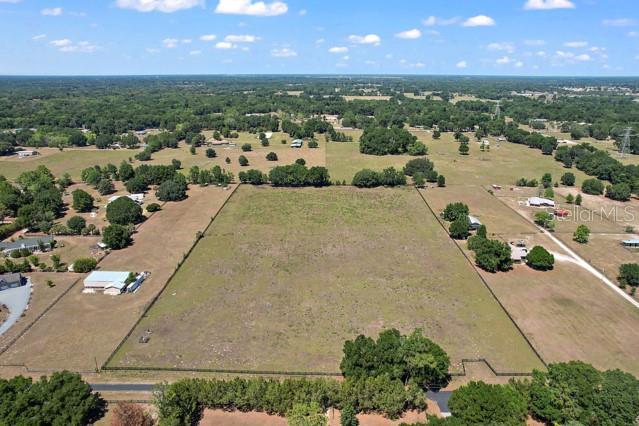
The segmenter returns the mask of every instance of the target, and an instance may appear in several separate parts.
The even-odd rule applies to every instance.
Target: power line
[[[621,151],[621,155],[622,159],[625,156],[626,150],[630,144],[630,137],[633,130],[631,127],[627,127],[624,131],[624,135],[622,143]]]

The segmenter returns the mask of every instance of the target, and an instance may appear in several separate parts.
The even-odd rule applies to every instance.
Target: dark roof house
[[[15,250],[22,249],[28,249],[32,251],[36,251],[40,249],[40,245],[43,244],[49,249],[54,240],[53,236],[39,236],[37,237],[33,237],[18,239],[14,241],[8,242],[0,242],[0,251],[7,253],[10,253]]]
[[[21,274],[17,273],[8,273],[0,275],[0,291],[5,290],[10,288],[14,288],[19,287],[26,284],[26,280],[22,276]]]

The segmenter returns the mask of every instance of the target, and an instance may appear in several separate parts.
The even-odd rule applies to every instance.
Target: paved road
[[[7,330],[17,322],[27,307],[31,292],[32,285],[29,278],[26,285],[19,287],[0,291],[0,304],[6,305],[10,311],[9,316],[5,322],[0,325],[0,335],[4,334]]]

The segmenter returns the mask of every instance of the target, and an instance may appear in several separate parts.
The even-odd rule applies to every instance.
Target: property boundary
[[[138,318],[127,334],[123,338],[101,366],[96,372],[103,370],[107,371],[125,367],[108,367],[108,365],[127,339],[131,336],[134,330],[154,305],[159,298],[164,292],[179,270],[183,263],[190,255],[202,237],[209,229],[217,217],[234,195],[237,189],[243,184],[239,183],[233,189],[231,193],[217,211],[211,218],[209,222],[203,231],[199,231],[195,240],[189,249],[179,261],[171,275],[163,285],[159,292],[146,305],[143,312]]]
[[[521,335],[535,355],[539,360],[543,366],[547,368],[547,364],[540,354],[516,322],[511,314],[501,302],[480,273],[474,263],[464,251],[457,242],[453,242],[460,252],[469,263],[485,287],[490,293],[493,298],[498,304]],[[415,189],[428,209],[445,232],[448,234],[448,231],[437,215],[431,207],[422,193],[419,189],[415,188]],[[491,370],[496,373],[496,371],[491,367],[489,363],[484,360]],[[527,373],[515,374],[518,375],[531,375]]]

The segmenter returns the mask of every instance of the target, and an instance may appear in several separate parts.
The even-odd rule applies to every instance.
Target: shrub
[[[416,141],[408,146],[408,150],[407,151],[409,155],[413,156],[417,156],[426,155],[428,150],[426,146],[421,142],[420,141]]]
[[[155,212],[161,210],[161,208],[160,204],[156,203],[152,203],[148,205],[147,204],[146,211],[150,213]]]
[[[247,152],[252,151],[252,145],[248,143],[246,143],[242,145],[241,148],[243,152]]]
[[[579,243],[584,244],[588,242],[589,238],[590,232],[589,228],[585,225],[582,224],[578,226],[573,235],[573,240]]]
[[[575,182],[575,176],[572,172],[567,172],[562,175],[560,179],[561,183],[566,186],[574,186]]]
[[[317,401],[313,401],[309,403],[296,403],[287,411],[286,416],[287,424],[290,426],[326,426],[327,420],[323,407]]]
[[[496,240],[487,239],[478,232],[475,236],[471,237],[468,242],[468,247],[475,252],[475,261],[478,267],[486,271],[494,273],[500,271],[506,271],[512,268],[511,250],[507,243]]]
[[[536,270],[544,271],[553,269],[554,263],[554,256],[550,253],[544,248],[540,246],[536,246],[527,254],[526,261],[527,265],[532,268]]]
[[[320,147],[319,146],[318,142],[315,139],[311,139],[308,143],[308,147],[312,149]]]
[[[141,176],[137,176],[130,179],[126,182],[125,187],[128,192],[132,194],[137,193],[142,193],[148,191],[148,185],[145,179]]]
[[[95,269],[97,265],[97,260],[89,257],[90,258],[82,258],[76,259],[73,264],[73,268],[74,272],[81,273],[86,273],[91,271]]]
[[[297,158],[299,159],[295,160],[295,164],[302,165],[302,166],[306,165],[306,161],[302,158]]]
[[[582,196],[581,194],[577,194],[577,196],[575,198],[575,205],[580,206],[581,206],[582,202]]]
[[[152,416],[143,409],[139,404],[126,402],[118,402],[112,410],[112,419],[111,426],[154,426],[155,423]]]
[[[418,172],[413,175],[413,183],[416,187],[421,188],[423,188],[425,185],[425,180],[424,175],[420,172]]]
[[[126,247],[130,245],[132,241],[131,236],[131,232],[128,226],[114,224],[106,227],[102,230],[104,244],[113,249],[121,249]]]
[[[269,152],[266,156],[266,160],[269,161],[278,161],[278,157],[276,153],[274,152]]]
[[[459,146],[458,150],[461,155],[468,155],[469,153],[469,147],[467,143],[461,143]]]
[[[437,179],[437,186],[440,187],[445,187],[446,185],[446,181],[444,176],[443,175],[439,175]]]
[[[586,194],[595,195],[599,195],[603,194],[604,190],[604,186],[602,182],[597,179],[594,178],[590,179],[586,179],[582,184],[582,191]]]
[[[565,199],[567,204],[573,204],[575,200],[573,195],[568,193]]]
[[[520,425],[524,425],[528,412],[527,401],[523,395],[510,385],[489,384],[473,381],[454,391],[448,403],[453,419],[459,420],[464,425]]]
[[[626,183],[619,183],[615,184],[606,186],[606,197],[607,197],[613,200],[620,201],[629,201],[631,194],[631,187]]]
[[[207,148],[205,152],[207,158],[214,158],[217,156],[216,151],[212,148]]]
[[[172,167],[176,170],[180,170],[182,168],[182,164],[180,160],[176,159],[172,159],[171,162]]]
[[[159,200],[164,201],[179,201],[183,200],[187,198],[186,189],[187,191],[188,186],[184,177],[182,177],[168,180],[159,185],[156,192],[156,196]]]
[[[628,286],[635,287],[639,286],[639,264],[635,263],[629,263],[620,265],[619,270],[619,275],[618,280],[622,287],[628,285]]]
[[[81,212],[88,212],[92,210],[94,201],[93,197],[85,191],[80,189],[77,189],[72,192],[72,206],[76,211]]]
[[[67,227],[75,234],[80,234],[85,227],[86,225],[86,220],[80,216],[72,216],[67,222]]]
[[[259,170],[251,169],[247,171],[243,171],[239,173],[239,179],[242,183],[246,183],[254,185],[260,185],[266,183],[268,180],[267,176]]]
[[[244,167],[249,165],[249,161],[248,160],[244,155],[240,155],[238,158],[238,163],[239,161],[240,166]]]

